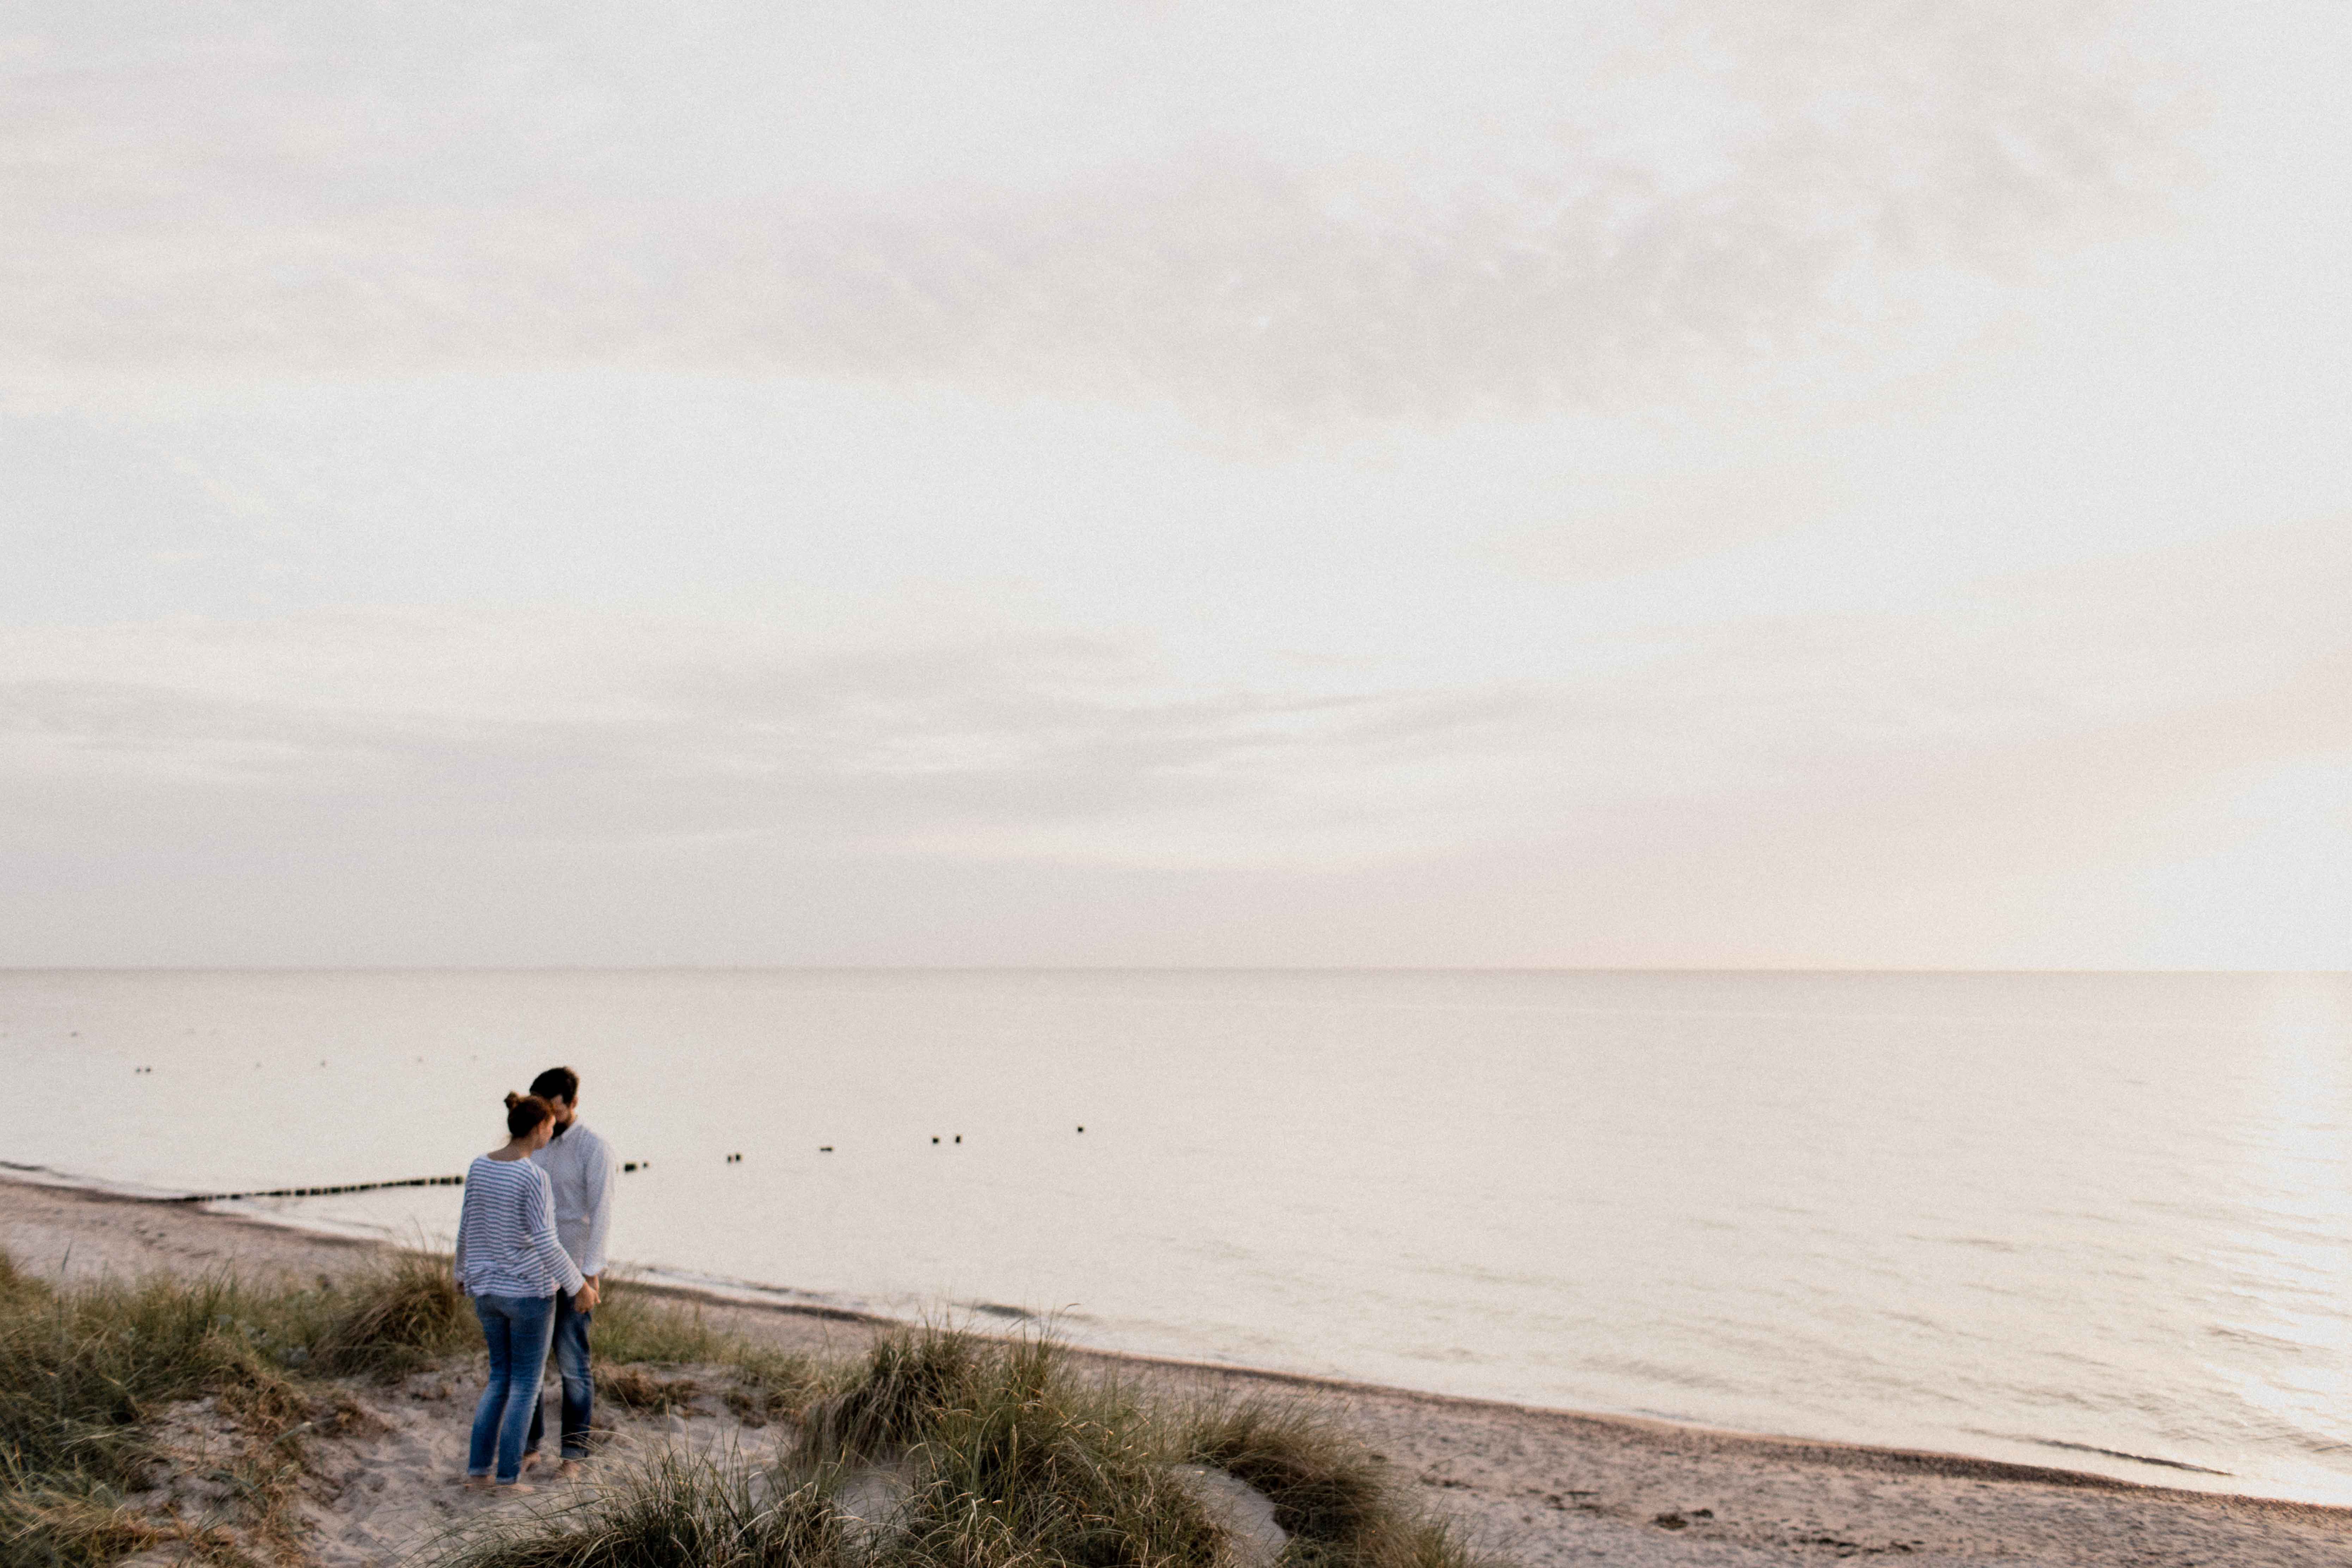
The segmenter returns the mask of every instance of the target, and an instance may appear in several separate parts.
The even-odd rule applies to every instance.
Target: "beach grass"
[[[802,1447],[814,1458],[864,1462],[905,1449],[925,1435],[938,1412],[957,1408],[974,1398],[981,1378],[982,1342],[971,1335],[929,1324],[877,1336],[863,1359],[838,1373],[806,1410],[800,1422]]]
[[[908,1485],[889,1554],[904,1564],[961,1568],[1039,1562],[1102,1568],[1211,1563],[1224,1533],[1171,1466],[1170,1422],[1115,1380],[1078,1377],[1060,1346],[1042,1337],[990,1342],[934,1327],[884,1336],[869,1352],[861,1374],[803,1425],[810,1452],[824,1455],[820,1436],[859,1428],[840,1419],[841,1410],[861,1409],[867,1422],[857,1455],[868,1462],[897,1458]],[[876,1442],[886,1425],[898,1442],[895,1448]]]
[[[330,1291],[252,1289],[226,1275],[103,1281],[61,1289],[26,1273],[0,1253],[0,1565],[8,1568],[104,1563],[141,1547],[173,1539],[203,1561],[225,1561],[234,1553],[221,1528],[229,1511],[262,1537],[283,1536],[290,1528],[288,1508],[299,1473],[299,1432],[308,1424],[337,1420],[342,1405],[300,1386],[295,1376],[340,1321]],[[146,1488],[162,1459],[151,1419],[173,1402],[209,1398],[234,1436],[218,1467],[236,1507],[165,1519],[125,1506],[129,1496]]]
[[[883,1331],[856,1360],[821,1367],[784,1443],[769,1458],[664,1456],[561,1510],[488,1521],[447,1545],[436,1568],[1219,1568],[1253,1560],[1187,1473],[1189,1466],[1219,1469],[1264,1491],[1290,1537],[1279,1568],[1484,1568],[1459,1535],[1427,1514],[1341,1425],[1301,1404],[1150,1400],[1129,1381],[1081,1372],[1067,1351],[1048,1338],[990,1339],[931,1324]]]
[[[1459,1568],[1475,1555],[1452,1525],[1407,1502],[1376,1455],[1322,1407],[1297,1400],[1260,1397],[1207,1404],[1191,1412],[1180,1447],[1187,1459],[1233,1475],[1268,1498],[1277,1524],[1293,1537],[1286,1557],[1302,1568]]]
[[[667,1408],[686,1392],[677,1378],[655,1375],[646,1370],[711,1366],[722,1372],[721,1397],[733,1415],[756,1427],[796,1416],[824,1386],[825,1375],[814,1358],[761,1344],[709,1327],[698,1304],[674,1300],[630,1289],[624,1280],[595,1310],[593,1342],[600,1393],[633,1408]]]
[[[1333,1419],[1304,1405],[1148,1399],[1131,1381],[1087,1373],[1050,1337],[992,1339],[936,1324],[883,1331],[855,1358],[827,1362],[783,1352],[711,1327],[694,1306],[622,1290],[596,1314],[599,1373],[605,1394],[631,1409],[661,1413],[716,1393],[747,1429],[773,1433],[719,1458],[668,1452],[613,1468],[567,1506],[486,1520],[427,1552],[436,1568],[1205,1568],[1239,1562],[1230,1524],[1187,1474],[1189,1466],[1216,1469],[1263,1492],[1289,1539],[1284,1568],[1475,1568],[1475,1558]],[[24,1272],[0,1253],[0,1568],[91,1568],[150,1548],[224,1568],[300,1560],[297,1513],[310,1436],[358,1420],[367,1388],[473,1354],[478,1333],[442,1258],[398,1253],[346,1278],[261,1286],[222,1273],[58,1285]],[[184,1503],[165,1484],[189,1465],[163,1428],[197,1410],[214,1438],[201,1504]]]
[[[821,1484],[812,1481],[780,1492],[771,1471],[738,1455],[718,1459],[666,1452],[618,1478],[576,1504],[477,1528],[454,1541],[439,1560],[440,1568],[866,1568],[851,1521]]]
[[[413,1373],[475,1344],[479,1331],[473,1311],[457,1285],[449,1258],[418,1251],[399,1251],[341,1285],[330,1281],[321,1291],[331,1300],[311,1354],[317,1370],[331,1373],[365,1374],[390,1381]]]

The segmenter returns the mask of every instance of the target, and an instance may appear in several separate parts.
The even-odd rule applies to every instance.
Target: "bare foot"
[[[518,1481],[500,1484],[496,1489],[503,1495],[524,1494],[533,1494],[538,1489],[535,1485],[526,1481]]]
[[[577,1479],[583,1469],[583,1461],[567,1458],[560,1463],[555,1472],[558,1479]]]
[[[491,1489],[494,1481],[490,1476],[479,1476],[468,1475],[462,1478],[459,1483],[465,1489],[474,1491],[486,1491]]]

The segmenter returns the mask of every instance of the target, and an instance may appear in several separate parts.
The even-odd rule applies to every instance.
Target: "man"
[[[559,1067],[547,1069],[531,1081],[530,1093],[547,1101],[553,1113],[554,1133],[549,1142],[529,1157],[547,1171],[552,1187],[558,1239],[585,1279],[585,1287],[572,1297],[557,1294],[551,1347],[561,1383],[560,1475],[571,1476],[587,1455],[593,1399],[588,1327],[600,1296],[610,1220],[614,1160],[604,1141],[577,1119],[579,1079],[571,1068]],[[536,1459],[544,1433],[544,1409],[534,1409],[525,1449],[526,1465]]]

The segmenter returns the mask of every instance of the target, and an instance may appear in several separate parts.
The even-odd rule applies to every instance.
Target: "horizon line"
[[[2072,975],[2292,976],[2352,978],[2352,969],[2163,966],[2142,968],[2066,966],[1713,965],[1335,964],[1320,965],[1045,963],[796,963],[289,964],[64,963],[60,964],[0,964],[0,974],[79,973],[426,974],[673,973],[687,974],[817,973],[922,973],[1478,974],[1698,974],[2063,976]]]

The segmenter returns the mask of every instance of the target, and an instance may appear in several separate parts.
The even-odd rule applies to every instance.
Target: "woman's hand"
[[[585,1280],[581,1289],[575,1293],[573,1302],[574,1310],[583,1312],[593,1311],[596,1307],[601,1298],[599,1287],[595,1279],[592,1278]]]

